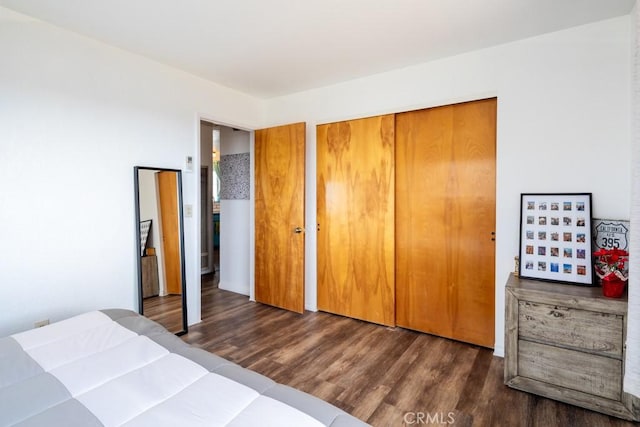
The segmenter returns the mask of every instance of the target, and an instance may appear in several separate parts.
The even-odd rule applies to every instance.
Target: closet
[[[489,347],[494,345],[495,217],[496,98],[369,118],[317,126],[318,309],[390,326],[398,326]]]
[[[396,259],[396,325],[403,327],[489,347],[494,346],[495,220],[495,170],[496,98],[396,114],[396,221],[395,225]]]
[[[376,323],[391,326],[395,325],[394,246],[394,115],[381,116],[317,126],[317,187],[318,309]]]

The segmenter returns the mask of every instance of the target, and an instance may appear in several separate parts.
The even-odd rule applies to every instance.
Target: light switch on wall
[[[193,157],[191,156],[187,156],[185,159],[185,168],[187,172],[193,172]]]
[[[189,217],[188,218],[192,217],[193,213],[193,205],[191,204],[186,204],[185,207],[185,217]]]

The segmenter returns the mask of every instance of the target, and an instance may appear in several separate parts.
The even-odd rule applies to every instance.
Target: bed
[[[0,339],[0,426],[7,426],[250,426],[313,426],[358,427],[366,424],[336,407],[310,395],[281,384],[210,353],[187,344],[158,324],[129,310],[113,309],[85,313],[53,324]]]

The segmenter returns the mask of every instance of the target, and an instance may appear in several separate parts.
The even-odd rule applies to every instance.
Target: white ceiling
[[[270,98],[407,66],[630,13],[635,0],[0,0],[2,6],[161,62],[256,97]]]

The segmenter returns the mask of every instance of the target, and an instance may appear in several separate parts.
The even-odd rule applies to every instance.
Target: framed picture
[[[140,229],[141,251],[141,256],[144,256],[147,246],[148,238],[150,231],[152,223],[152,220],[143,220],[145,221],[140,221]]]
[[[591,193],[522,193],[521,198],[519,277],[582,285],[593,285],[592,246]]]

